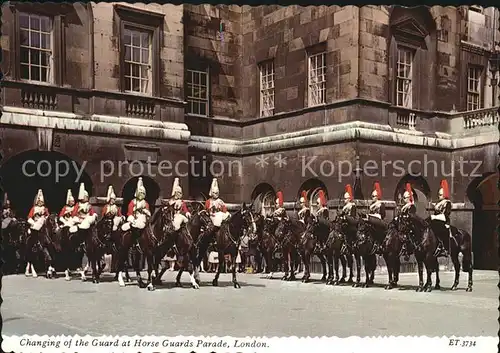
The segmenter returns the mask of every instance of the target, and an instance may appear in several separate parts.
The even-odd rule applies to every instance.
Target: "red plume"
[[[414,202],[413,197],[413,195],[411,185],[410,183],[406,183],[406,190],[409,194],[410,195],[409,199],[412,204]]]
[[[380,199],[382,199],[382,193],[380,185],[378,181],[374,183],[374,189],[377,193],[377,197]]]
[[[449,189],[448,185],[447,180],[443,179],[441,182],[440,186],[443,190],[443,195],[445,199],[449,199]]]
[[[350,184],[347,184],[345,188],[345,192],[349,194],[350,198],[350,200],[353,200],[353,195],[352,188]]]
[[[307,206],[308,202],[307,204],[307,193],[306,191],[302,191],[301,195],[302,199],[303,197],[304,199],[305,206]]]
[[[326,206],[326,198],[323,190],[319,190],[319,194],[320,204],[322,207]]]
[[[279,207],[282,207],[283,205],[283,193],[280,191],[279,190],[276,194],[278,201]]]

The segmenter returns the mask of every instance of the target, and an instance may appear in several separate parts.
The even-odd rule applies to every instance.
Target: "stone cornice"
[[[0,119],[0,125],[10,125],[37,128],[45,128],[68,131],[81,131],[90,134],[105,134],[125,136],[144,137],[154,140],[188,141],[190,137],[190,132],[186,124],[141,119],[126,117],[122,117],[99,115],[84,116],[72,113],[21,108],[4,106],[2,109],[2,115]]]
[[[416,131],[412,131],[394,128],[388,125],[383,125],[356,121],[347,123],[325,126],[277,135],[254,139],[244,140],[227,139],[192,135],[189,142],[190,147],[211,152],[239,156],[247,156],[264,153],[269,153],[294,148],[329,144],[360,140],[389,144],[424,147],[431,149],[450,151],[490,144],[497,144],[500,135],[496,129],[473,136],[458,136],[442,133],[436,133],[432,135]]]

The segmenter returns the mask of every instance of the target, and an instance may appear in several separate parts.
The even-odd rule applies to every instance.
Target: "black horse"
[[[243,203],[242,208],[222,222],[221,226],[215,235],[215,245],[218,253],[219,259],[223,259],[226,254],[231,255],[232,269],[232,281],[234,288],[239,288],[241,287],[236,278],[236,260],[241,238],[246,230],[250,227],[252,227],[250,231],[256,234],[256,226],[252,210]],[[218,281],[221,269],[222,266],[219,266],[214,279],[212,282],[213,286],[218,286]]]
[[[300,252],[304,265],[304,274],[302,280],[304,283],[309,282],[310,276],[310,265],[312,256],[315,255],[319,258],[322,266],[323,274],[321,281],[327,281],[326,250],[326,246],[330,231],[330,225],[328,221],[322,217],[318,218],[313,216],[312,214],[308,214],[305,220],[306,228],[300,240]]]

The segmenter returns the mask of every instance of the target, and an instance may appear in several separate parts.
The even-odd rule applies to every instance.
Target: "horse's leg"
[[[31,266],[31,264],[28,260],[26,263],[25,274],[25,276],[28,277],[30,276]]]
[[[176,279],[175,286],[178,287],[182,287],[181,280],[182,275],[184,271],[184,270],[187,266],[185,257],[183,257],[183,260],[178,272]],[[192,272],[189,272],[191,278],[192,275]]]
[[[181,274],[183,269],[187,268],[190,278],[191,284],[193,289],[198,289],[200,288],[199,283],[200,279],[199,278],[199,274],[197,270],[197,266],[194,263],[194,257],[196,253],[191,251],[187,253],[186,253],[183,258],[183,266],[179,269],[179,274]],[[178,274],[179,279],[180,281],[180,277]]]
[[[213,286],[218,286],[218,280],[220,276],[220,274],[224,259],[224,252],[219,249],[218,252],[219,263],[217,267],[217,271],[213,280],[212,283]]]
[[[333,262],[333,254],[329,249],[325,257],[326,259],[326,263],[328,266],[328,276],[326,282],[327,285],[332,284],[334,279]]]
[[[436,283],[434,287],[437,290],[441,289],[440,285],[439,270],[439,264],[436,258]]]
[[[336,250],[333,255],[333,264],[335,271],[335,277],[333,281],[332,280],[332,284],[338,284],[339,280],[339,266],[340,258],[337,253]]]
[[[361,258],[359,254],[358,253],[354,253],[354,257],[356,264],[356,272],[357,270],[356,277],[356,283],[353,284],[353,287],[357,287],[360,286],[361,278],[360,280],[361,274]]]
[[[288,249],[283,249],[282,254],[282,262],[284,271],[284,275],[282,278],[282,280],[288,280],[289,276],[289,266],[291,266],[290,263],[290,256],[291,256],[288,251]]]
[[[322,253],[317,255],[320,261],[322,267],[323,275],[320,280],[322,282],[326,282],[327,280],[328,275],[327,271],[326,256]]]
[[[265,259],[266,265],[265,269],[265,273],[269,275],[266,276],[267,279],[272,279],[274,274],[273,271],[271,263],[272,259],[272,251],[267,251],[267,250],[262,252],[262,255]]]
[[[347,260],[347,265],[349,268],[349,278],[347,282],[348,283],[353,283],[353,279],[354,275],[353,271],[354,263],[353,255],[349,252],[345,255]]]
[[[238,249],[236,247],[236,251],[235,249],[234,254],[231,254],[232,270],[232,282],[235,289],[237,289],[241,288],[241,287],[237,280],[236,269],[236,258],[238,253]]]
[[[339,257],[342,267],[342,276],[338,282],[339,283],[344,283],[346,282],[347,272],[347,267],[351,268],[350,269],[350,277],[349,281],[352,282],[352,260],[353,259],[348,256],[341,253],[339,253]]]
[[[148,276],[147,281],[147,289],[150,291],[155,290],[155,289],[152,278],[152,274],[157,264],[155,260],[157,258],[153,252],[153,250],[142,253],[144,258],[145,257],[147,264],[147,272]],[[144,262],[141,259],[141,269],[145,267],[143,266]]]
[[[472,291],[473,281],[473,274],[472,255],[472,251],[470,247],[470,242],[469,245],[466,249],[462,248],[461,251],[463,255],[462,262],[462,267],[463,271],[468,273],[468,285],[466,289],[467,293]]]
[[[437,259],[431,254],[427,254],[424,263],[426,268],[427,278],[426,282],[424,286],[424,291],[427,292],[431,292],[432,290],[432,273],[435,268],[435,263],[437,263]]]
[[[302,278],[302,282],[305,283],[309,282],[310,276],[310,270],[311,254],[309,250],[305,249],[302,253],[302,256],[304,264],[304,273]]]
[[[395,257],[393,258],[394,264],[394,279],[393,286],[396,287],[398,286],[400,269],[401,266],[400,257],[398,256],[399,252],[393,255]]]
[[[417,262],[418,269],[418,273],[419,279],[418,286],[416,290],[417,292],[421,292],[424,290],[423,271],[423,265],[424,267],[423,259],[422,255],[419,253],[415,253],[415,257]]]
[[[136,252],[133,261],[133,266],[136,273],[136,278],[139,288],[144,288],[147,286],[143,281],[141,274],[142,267],[141,269],[142,262],[142,258],[146,256],[146,252],[149,250],[146,247],[141,245],[142,250],[143,248],[143,252],[142,256],[139,252]]]
[[[128,249],[125,245],[124,247],[122,247],[118,250],[117,271],[117,278],[120,287],[125,287],[125,283],[123,279],[123,274],[124,270],[128,275],[128,270],[125,264],[127,260],[128,256]]]
[[[296,275],[295,271],[296,267],[298,267],[302,264],[301,259],[298,254],[292,246],[291,248],[288,253],[289,253],[289,258],[288,256],[289,264],[290,276],[288,277],[288,281],[295,281],[296,279]]]
[[[369,284],[370,280],[371,271],[370,264],[370,260],[369,262],[370,257],[369,254],[368,256],[364,256],[363,260],[364,260],[365,279],[365,283],[361,286],[364,288],[367,288]]]

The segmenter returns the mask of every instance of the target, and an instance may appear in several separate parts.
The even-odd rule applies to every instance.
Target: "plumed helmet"
[[[318,203],[321,207],[325,207],[327,203],[326,197],[325,194],[323,190],[319,190],[318,199],[317,201]]]
[[[353,195],[352,188],[350,184],[348,184],[345,186],[345,190],[344,199],[348,199],[352,201],[353,199]]]
[[[180,185],[179,178],[176,177],[174,180],[172,190],[171,196],[174,196],[176,192],[178,192],[182,193],[182,189]]]
[[[68,189],[67,192],[66,203],[67,205],[71,202],[69,201],[75,201],[73,196],[72,193],[71,189]]]
[[[374,189],[372,193],[372,197],[377,197],[379,199],[383,198],[382,197],[382,193],[381,189],[380,184],[379,182],[375,182],[374,185]]]
[[[143,180],[142,177],[139,177],[137,184],[136,190],[134,196],[134,197],[138,197],[139,192],[144,193],[142,194],[146,195],[146,190],[143,184]]]
[[[302,191],[301,194],[300,200],[299,198],[300,203],[304,203],[307,207],[307,193],[306,191]]]
[[[42,190],[43,189],[39,189],[35,198],[34,203],[35,205],[40,201],[44,203],[44,196]]]
[[[414,202],[413,198],[413,194],[412,190],[411,185],[410,183],[406,183],[405,190],[403,197],[408,198],[412,204]]]
[[[449,199],[449,187],[447,181],[448,180],[442,179],[440,185],[439,193],[442,193],[444,199]]]
[[[276,194],[276,204],[279,206],[277,207],[282,207],[283,205],[284,200],[282,191],[278,191]]]
[[[111,185],[109,185],[108,188],[106,200],[108,202],[110,202],[111,199],[116,199],[116,194],[114,192],[113,186]]]
[[[217,178],[213,178],[209,193],[210,198],[211,197],[215,195],[213,194],[218,194],[219,192],[219,190]]]

